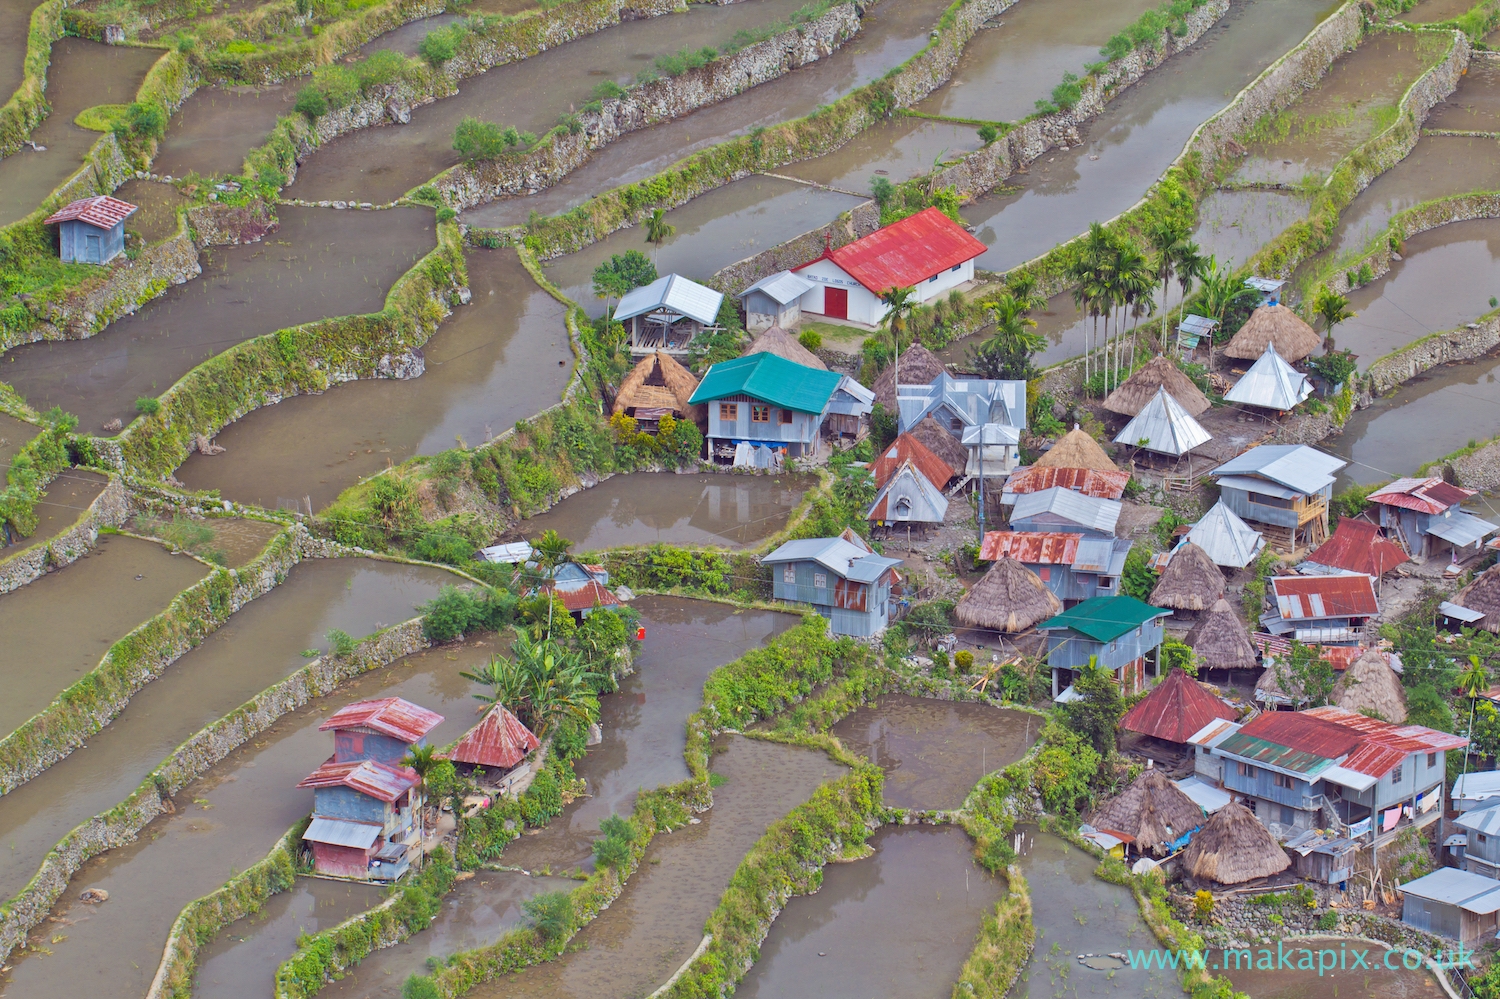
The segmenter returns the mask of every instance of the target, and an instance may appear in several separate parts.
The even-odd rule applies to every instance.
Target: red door
[[[848,289],[824,286],[824,314],[832,318],[847,319],[848,305]]]

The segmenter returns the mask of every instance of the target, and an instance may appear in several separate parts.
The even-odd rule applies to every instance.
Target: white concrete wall
[[[961,264],[955,269],[949,269],[933,276],[937,280],[924,280],[916,288],[916,294],[919,301],[926,303],[946,294],[949,290],[974,279],[974,262],[972,259]]]
[[[849,301],[847,318],[851,321],[876,326],[884,319],[887,308],[879,296],[866,288],[831,260],[825,258],[815,261],[796,272],[817,285],[828,285],[847,289]],[[914,289],[917,300],[925,304],[947,294],[950,290],[974,279],[974,261],[970,260],[919,282]],[[815,287],[801,297],[800,304],[803,312],[825,315],[823,287]]]

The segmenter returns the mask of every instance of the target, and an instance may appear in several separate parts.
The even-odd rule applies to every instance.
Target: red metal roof
[[[71,202],[45,220],[44,225],[77,220],[102,229],[109,229],[121,222],[138,210],[136,206],[106,195],[100,195]]]
[[[1368,497],[1371,502],[1408,509],[1423,513],[1436,514],[1459,504],[1464,500],[1476,494],[1474,490],[1469,490],[1447,483],[1439,477],[1431,477],[1423,479],[1407,477],[1396,480]]]
[[[985,252],[986,246],[936,208],[932,207],[876,231],[854,242],[823,254],[873,293],[880,294],[894,287],[913,287],[935,275],[976,257]]]
[[[1117,500],[1121,498],[1130,478],[1129,471],[1105,472],[1093,469],[1042,467],[1036,466],[1013,473],[1003,486],[1006,493],[1026,494],[1054,487],[1067,488],[1091,497]]]
[[[1373,777],[1382,777],[1412,753],[1441,751],[1461,748],[1469,743],[1467,739],[1416,725],[1397,725],[1333,706],[1322,706],[1301,713],[1327,724],[1333,724],[1360,735],[1362,744],[1339,765]]]
[[[322,731],[350,728],[366,728],[408,743],[416,743],[443,721],[443,716],[398,697],[389,697],[350,704],[336,712],[319,726]]]
[[[1274,577],[1271,581],[1282,619],[1293,620],[1345,617],[1368,617],[1378,614],[1378,606],[1371,579],[1368,575],[1359,574],[1343,576],[1306,576]]]
[[[509,769],[518,765],[529,751],[539,748],[539,739],[502,705],[495,704],[481,721],[466,733],[445,756],[452,761],[488,767]]]
[[[931,483],[940,490],[946,487],[953,476],[952,468],[918,440],[908,433],[899,435],[888,449],[871,464],[870,468],[874,476],[876,489],[883,488],[886,483],[905,461],[910,460],[918,471]]]
[[[370,760],[335,763],[331,758],[296,786],[300,788],[323,788],[344,786],[387,803],[392,803],[421,780],[415,770],[404,767],[396,767]]]
[[[1379,576],[1410,559],[1396,544],[1381,536],[1376,525],[1366,520],[1348,517],[1341,519],[1332,537],[1308,556],[1306,561],[1374,576]]]
[[[1120,723],[1121,728],[1180,744],[1215,719],[1235,720],[1238,712],[1180,669],[1174,669],[1149,694],[1126,713]]]
[[[984,535],[979,559],[986,561],[996,561],[1003,558],[1010,558],[1023,564],[1062,565],[1072,565],[1076,559],[1077,547],[1083,536],[1076,533],[989,532]]]
[[[1309,712],[1270,711],[1262,714],[1241,728],[1241,734],[1328,759],[1340,759],[1358,747],[1361,741],[1359,733],[1333,721],[1323,719]]]
[[[620,601],[610,589],[591,578],[586,584],[575,588],[559,589],[555,591],[569,612],[587,611],[598,605],[605,607],[619,605]]]

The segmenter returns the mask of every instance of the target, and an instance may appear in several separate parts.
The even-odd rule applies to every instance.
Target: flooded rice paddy
[[[1383,967],[1384,948],[1361,941],[1330,937],[1293,937],[1283,941],[1286,950],[1297,949],[1345,951],[1351,954],[1354,949],[1369,949],[1372,955],[1371,964],[1378,967],[1369,971],[1331,972],[1325,975],[1311,976],[1304,972],[1254,970],[1225,972],[1234,988],[1258,999],[1344,999],[1355,996],[1371,999],[1429,999],[1445,993],[1428,971],[1389,970]]]
[[[304,79],[262,86],[204,87],[196,90],[173,116],[151,169],[159,175],[181,178],[192,172],[205,176],[240,174],[246,153],[266,139],[279,116],[292,113],[297,92]]]
[[[338,385],[321,394],[294,397],[250,413],[225,429],[216,440],[226,453],[209,456],[194,452],[176,475],[193,489],[217,489],[224,498],[265,507],[321,510],[347,487],[387,466],[420,454],[433,454],[458,444],[479,445],[558,401],[572,372],[573,359],[562,305],[539,287],[522,266],[514,250],[470,250],[467,259],[471,303],[457,308],[422,349],[426,371],[414,380],[368,379]]]
[[[623,546],[643,546],[658,542],[741,547],[753,544],[780,530],[813,481],[794,474],[746,477],[708,474],[632,473],[615,476],[559,502],[551,510],[522,522],[519,529],[527,537],[536,537],[549,528],[572,541],[575,550],[583,552]]]
[[[833,153],[789,166],[784,171],[787,175],[839,189],[868,195],[874,179],[879,177],[898,183],[926,174],[938,163],[953,160],[978,149],[982,144],[973,125],[903,117],[893,119],[862,132]]]
[[[1427,129],[1492,133],[1500,130],[1500,62],[1492,59],[1474,59],[1455,92],[1435,107],[1425,123]]]
[[[19,451],[40,432],[41,428],[36,425],[0,413],[0,469],[8,469],[12,460]]]
[[[109,420],[132,421],[138,397],[159,395],[193,367],[249,338],[325,317],[380,311],[390,286],[436,243],[433,213],[425,209],[396,209],[378,212],[320,210],[282,206],[279,210],[280,227],[255,244],[210,249],[202,254],[203,274],[145,305],[137,314],[119,319],[87,341],[44,341],[15,348],[0,357],[0,376],[40,411],[56,405],[79,416],[84,431],[99,431]]]
[[[1248,190],[1236,191],[1216,190],[1199,203],[1199,226],[1192,237],[1204,256],[1213,256],[1224,270],[1247,263],[1267,242],[1307,215],[1308,203],[1302,197],[1282,191]]]
[[[71,529],[79,520],[108,484],[108,479],[100,473],[79,469],[71,469],[63,472],[48,483],[34,509],[37,519],[37,528],[25,538],[12,538],[12,548],[25,548],[51,539]]]
[[[24,65],[30,16],[36,5],[27,0],[0,0],[0,96],[7,100],[24,78]]]
[[[980,778],[1021,758],[1038,733],[1043,720],[1027,712],[995,708],[979,703],[949,702],[898,694],[881,696],[873,705],[859,708],[834,726],[832,731],[850,749],[885,769],[884,799],[892,808],[957,809]]]
[[[442,586],[459,578],[441,570],[361,559],[313,560],[296,565],[284,583],[242,608],[221,627],[136,693],[122,713],[71,755],[0,799],[0,896],[9,900],[36,872],[46,853],[73,827],[120,802],[185,739],[307,663],[304,651],[329,648],[328,632],[336,627],[358,638],[413,617],[417,606],[431,599]],[[55,601],[53,614],[68,614],[68,604]],[[325,757],[313,748],[308,769]]]
[[[112,196],[136,206],[137,210],[127,221],[127,231],[136,233],[148,244],[157,244],[177,233],[179,226],[178,211],[191,205],[189,198],[180,192],[176,186],[167,183],[132,179],[121,185]]]
[[[175,539],[189,545],[191,551],[203,558],[223,565],[228,568],[239,568],[254,560],[277,533],[284,529],[284,524],[239,517],[213,517],[191,522],[209,533],[206,537],[200,540],[179,530],[176,518],[152,517],[142,515],[133,520],[132,527],[137,533],[160,538]]]
[[[740,999],[781,999],[793,996],[900,996],[904,999],[947,998],[974,943],[982,922],[1006,890],[1004,880],[988,873],[972,859],[973,843],[960,827],[907,826],[881,828],[869,841],[875,853],[866,859],[824,867],[822,886],[812,895],[794,898],[774,921],[756,962],[734,992]]]

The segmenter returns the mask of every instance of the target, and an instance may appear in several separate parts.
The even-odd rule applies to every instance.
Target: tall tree
[[[661,245],[675,234],[675,226],[666,221],[664,211],[658,208],[653,210],[651,214],[645,221],[646,232],[645,237],[647,242],[655,246],[653,261],[659,260],[659,252]]]
[[[1490,683],[1484,660],[1478,655],[1469,655],[1469,666],[1461,672],[1458,678],[1458,686],[1461,692],[1470,699],[1471,711],[1467,733],[1472,739],[1475,709],[1479,697],[1489,689]],[[1463,772],[1467,773],[1470,753],[1466,748]]]
[[[898,431],[899,433],[899,355],[901,335],[905,332],[911,316],[918,305],[914,288],[893,286],[880,295],[881,300],[888,307],[884,322],[891,336],[893,352],[893,363],[896,387]]]
[[[1316,317],[1324,321],[1326,334],[1331,345],[1334,327],[1358,315],[1349,308],[1349,300],[1325,285],[1319,289],[1314,302],[1314,312]]]
[[[1188,234],[1187,226],[1174,219],[1160,219],[1150,226],[1146,234],[1147,243],[1154,254],[1157,278],[1162,288],[1163,317],[1161,343],[1165,344],[1167,335],[1167,318],[1165,308],[1169,283],[1176,272],[1178,257],[1176,252],[1179,245],[1185,241]]]

